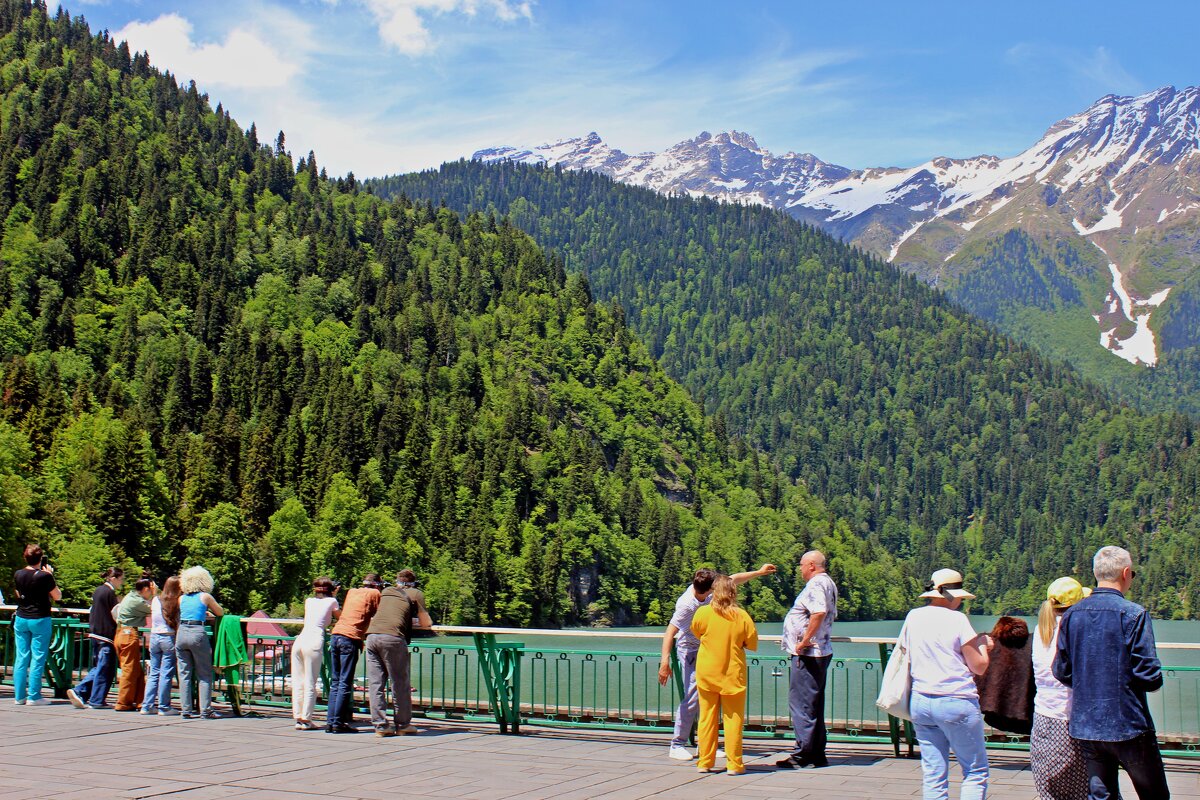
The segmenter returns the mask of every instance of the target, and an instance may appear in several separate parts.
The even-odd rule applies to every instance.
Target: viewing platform
[[[208,721],[75,709],[64,698],[66,689],[86,672],[89,660],[85,611],[72,609],[56,620],[47,672],[47,696],[60,698],[45,707],[16,707],[11,700],[12,639],[10,621],[0,618],[0,777],[0,798],[129,798],[320,797],[375,798],[397,794],[414,797],[510,798],[919,797],[921,780],[910,731],[874,706],[883,664],[894,639],[835,636],[842,653],[831,666],[825,716],[830,730],[830,768],[817,770],[779,770],[773,765],[790,747],[791,733],[787,711],[788,659],[768,645],[748,657],[750,680],[745,748],[748,776],[698,775],[694,763],[668,760],[667,745],[680,689],[677,680],[657,683],[659,633],[438,627],[436,636],[415,639],[411,645],[413,706],[422,735],[378,740],[365,720],[365,662],[360,659],[353,699],[362,733],[339,735],[294,730],[290,717],[290,629],[299,620],[243,619],[248,658],[235,673],[218,677],[216,698],[227,718]],[[1200,667],[1167,667],[1165,689],[1150,696],[1175,798],[1200,797]],[[1031,798],[1035,794],[1028,766],[1027,739],[988,729],[992,798]],[[1193,651],[1200,644],[1160,643],[1160,650]]]
[[[8,686],[0,691],[0,726],[5,740],[0,752],[0,800],[52,797],[58,800],[157,798],[200,800],[253,797],[298,800],[332,797],[368,800],[391,797],[491,800],[683,798],[822,798],[918,798],[921,784],[919,759],[894,758],[890,746],[832,745],[829,768],[817,770],[777,770],[773,764],[787,742],[746,740],[747,775],[697,774],[694,763],[668,760],[665,736],[526,727],[520,737],[499,735],[495,725],[420,720],[421,735],[379,740],[361,721],[362,734],[342,735],[295,731],[285,711],[256,709],[244,717],[205,721],[75,709],[63,700],[46,707],[15,707]],[[1026,753],[992,752],[990,799],[1027,800],[1035,795]],[[1173,799],[1200,799],[1200,762],[1168,760],[1168,775]],[[1123,775],[1124,797],[1136,797]],[[957,766],[951,797],[957,796]]]

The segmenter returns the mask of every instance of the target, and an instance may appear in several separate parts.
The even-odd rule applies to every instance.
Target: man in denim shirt
[[[1069,730],[1084,755],[1089,777],[1089,800],[1107,800],[1119,798],[1118,765],[1125,769],[1142,800],[1166,800],[1170,795],[1145,692],[1161,689],[1163,682],[1150,617],[1144,608],[1124,598],[1135,576],[1129,551],[1110,545],[1099,550],[1092,561],[1098,587],[1092,594],[1066,611],[1061,619],[1057,654],[1052,670],[1057,679],[1072,689]]]

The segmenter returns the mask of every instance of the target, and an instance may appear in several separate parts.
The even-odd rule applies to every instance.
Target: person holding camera
[[[316,688],[323,660],[325,631],[332,621],[340,616],[340,607],[335,595],[339,585],[327,577],[319,577],[312,582],[313,596],[306,599],[303,629],[292,643],[291,658],[291,685],[293,716],[296,730],[313,730],[319,727],[312,722],[316,701]]]
[[[80,709],[89,708],[93,709],[106,708],[106,700],[117,670],[117,657],[113,639],[117,628],[113,610],[118,603],[117,591],[124,585],[124,570],[119,567],[111,567],[102,574],[103,582],[94,590],[89,616],[89,638],[92,642],[92,668],[82,681],[72,689],[67,690],[68,697],[73,706]]]
[[[367,630],[365,650],[367,663],[368,693],[372,723],[379,737],[414,734],[419,731],[411,725],[412,715],[409,644],[415,626],[425,629],[432,629],[432,621],[425,607],[424,595],[416,586],[416,575],[406,568],[397,574],[395,586],[383,589],[377,610]],[[389,725],[386,691],[390,682],[394,711]]]
[[[14,674],[15,704],[34,706],[50,705],[50,701],[42,696],[42,684],[52,633],[51,602],[61,600],[62,593],[53,576],[54,569],[48,564],[41,547],[32,543],[23,549],[26,566],[14,572],[14,583],[19,597],[13,623],[16,651]]]
[[[114,642],[120,668],[117,699],[114,707],[116,711],[137,711],[145,692],[145,676],[142,664],[142,636],[140,630],[152,612],[150,603],[157,591],[157,587],[151,575],[144,571],[132,589],[113,611],[117,626]]]
[[[330,648],[330,685],[327,709],[326,733],[357,733],[352,725],[353,711],[354,674],[369,624],[379,605],[382,584],[377,573],[369,573],[364,576],[362,588],[351,589],[347,593],[339,621],[332,630]]]

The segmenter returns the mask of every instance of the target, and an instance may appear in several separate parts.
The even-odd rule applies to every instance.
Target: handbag
[[[909,708],[912,683],[910,658],[908,649],[907,626],[905,625],[900,634],[883,673],[879,695],[875,704],[891,716],[905,720],[912,720]]]

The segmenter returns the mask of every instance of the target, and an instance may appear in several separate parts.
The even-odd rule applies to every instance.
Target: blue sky
[[[1200,24],[1200,2],[1164,2],[1132,8],[1107,0],[1010,0],[994,4],[908,0],[813,3],[806,0],[767,2],[532,0],[77,0],[63,6],[150,53],[154,63],[196,83],[247,127],[254,120],[264,141],[282,128],[295,155],[312,150],[331,173],[352,170],[360,177],[424,168],[499,144],[534,144],[596,130],[612,145],[630,152],[661,149],[703,131],[744,130],[773,152],[810,152],[827,161],[853,167],[914,165],[935,156],[1012,155],[1032,143],[1054,121],[1082,110],[1105,94],[1136,94],[1163,86],[1200,84],[1200,50],[1193,41]]]

